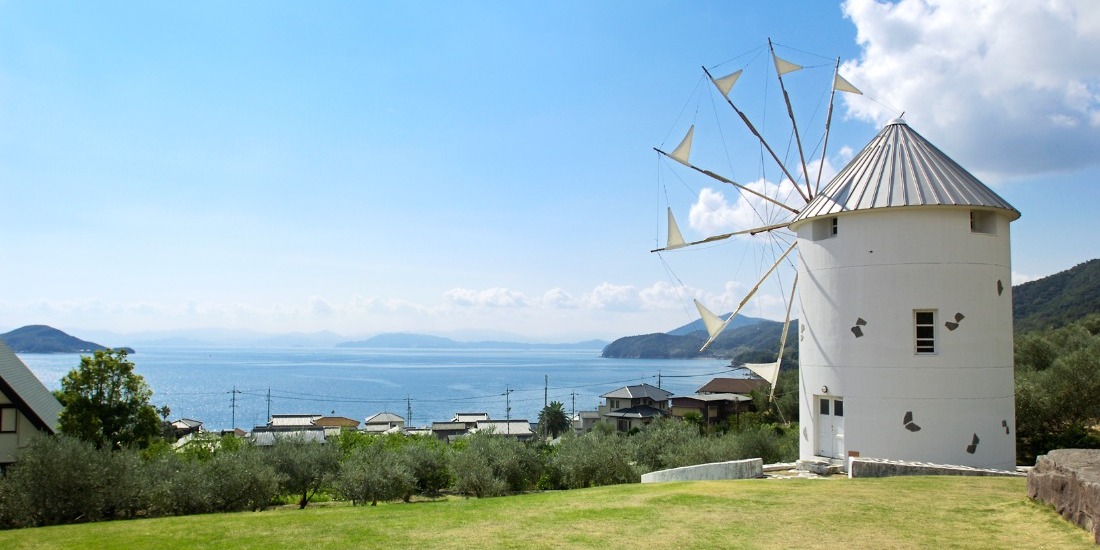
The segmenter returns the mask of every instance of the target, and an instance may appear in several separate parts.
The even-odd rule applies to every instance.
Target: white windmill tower
[[[800,459],[858,456],[951,464],[1006,470],[1015,468],[1013,357],[1009,223],[1021,216],[1018,211],[899,119],[891,122],[807,205],[789,226],[798,234],[800,318]]]
[[[683,238],[669,209],[668,244],[657,252],[713,242],[743,234],[796,232],[796,237],[737,307],[738,312],[783,261],[797,257],[797,277],[792,285],[787,321],[794,301],[799,300],[799,382],[800,460],[843,460],[850,456],[929,462],[1008,470],[1015,467],[1014,401],[1009,223],[1020,216],[1019,212],[900,120],[891,121],[823,190],[813,186],[782,75],[802,68],[777,57],[771,50],[801,162],[802,188],[794,184],[803,204],[794,206],[696,166],[690,159],[694,126],[673,152],[659,154],[775,206],[789,217],[765,222],[762,226],[688,242]],[[730,90],[742,71],[718,79],[706,75],[792,182],[798,181],[730,97]],[[737,313],[723,320],[695,301],[710,336],[703,349],[712,344]],[[784,327],[779,357],[774,363],[747,366],[774,383],[788,332]],[[832,111],[831,97],[816,182],[820,182]],[[834,72],[833,91],[862,93]]]

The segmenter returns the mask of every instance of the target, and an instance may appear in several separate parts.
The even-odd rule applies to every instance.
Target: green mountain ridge
[[[1013,312],[1015,331],[1018,333],[1026,331],[1061,327],[1080,319],[1091,313],[1100,312],[1100,259],[1094,259],[1082,263],[1070,269],[1039,279],[1021,284],[1013,287]]]
[[[15,353],[82,353],[110,349],[105,346],[77,338],[57,329],[44,325],[28,325],[0,335],[0,339]],[[133,353],[132,349],[124,348],[128,353]]]

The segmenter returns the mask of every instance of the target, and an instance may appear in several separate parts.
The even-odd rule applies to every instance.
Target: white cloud
[[[842,7],[857,28],[857,40],[862,49],[859,59],[846,61],[840,71],[879,104],[864,97],[843,94],[850,116],[882,124],[905,110],[910,125],[971,170],[991,180],[1077,169],[1100,162],[1094,151],[1100,150],[1100,55],[1100,1],[1068,0],[997,2],[961,2],[953,0],[902,0],[896,3],[881,3],[874,0],[848,0]]]
[[[444,297],[452,303],[462,306],[485,307],[521,307],[529,305],[528,301],[523,293],[504,288],[497,287],[479,291],[470,289],[458,288],[452,289],[444,293]]]
[[[642,303],[639,294],[638,288],[631,285],[616,285],[604,282],[588,293],[581,299],[586,308],[601,310],[634,311],[640,309]]]
[[[1013,287],[1014,286],[1041,278],[1040,276],[1034,276],[1020,273],[1013,271],[1011,277]]]
[[[551,289],[545,292],[542,298],[541,303],[551,308],[560,309],[568,309],[577,307],[578,303],[577,299],[569,292],[559,287]]]
[[[696,201],[689,210],[689,228],[708,236],[772,224],[791,219],[793,214],[759,197],[746,193],[739,193],[731,205],[723,192],[708,187],[701,190]],[[761,180],[754,181],[744,186],[767,196],[778,198],[781,203],[790,204],[792,195],[798,197],[789,180],[785,180],[779,185]]]
[[[330,316],[335,312],[336,308],[330,303],[320,296],[312,296],[309,301],[309,311],[312,315],[319,316]]]

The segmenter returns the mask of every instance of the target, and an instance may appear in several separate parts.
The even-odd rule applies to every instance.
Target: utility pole
[[[505,394],[506,400],[506,433],[510,436],[510,415],[511,411],[510,402],[510,394],[512,391],[506,384],[506,390]]]
[[[548,405],[548,401],[547,403],[548,395],[548,375],[544,375],[544,410]]]
[[[267,393],[267,417],[270,423],[271,415],[271,391],[269,386]]]
[[[661,388],[661,373],[659,370],[658,377],[658,388]]]
[[[411,397],[407,395],[407,422],[406,427],[413,427],[412,418]]]
[[[231,428],[235,429],[236,427],[235,417],[236,409],[236,396],[238,392],[234,384],[231,394],[231,402],[232,418],[231,422],[232,424]]]

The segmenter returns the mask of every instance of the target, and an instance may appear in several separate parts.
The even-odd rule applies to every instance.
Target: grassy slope
[[[778,548],[931,548],[954,547],[979,548],[1095,548],[1086,532],[1062,520],[1051,508],[1027,500],[1024,480],[1020,478],[911,477],[874,480],[760,480],[629,485],[478,500],[454,499],[447,501],[365,507],[335,506],[242,513],[112,522],[0,532],[0,548],[310,548],[550,548],[561,547]]]

